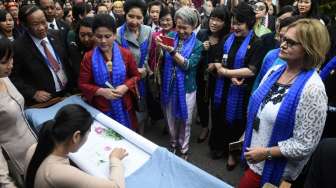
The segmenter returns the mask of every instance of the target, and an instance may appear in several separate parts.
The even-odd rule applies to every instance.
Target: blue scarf
[[[332,70],[336,68],[336,56],[333,58],[332,58],[320,72],[319,74],[322,80],[324,81],[328,76],[331,72]]]
[[[227,99],[226,108],[226,119],[229,125],[231,125],[232,124],[234,120],[242,119],[243,106],[244,88],[240,87],[241,86],[230,85],[229,88]],[[238,69],[243,67],[244,65],[245,56],[247,52],[250,41],[252,39],[253,35],[253,31],[251,30],[244,40],[237,52],[237,53],[234,60],[233,69]],[[214,105],[217,109],[221,103],[223,93],[224,83],[224,78],[218,78],[216,82],[214,97]],[[229,54],[230,50],[235,39],[235,37],[234,33],[232,33],[225,42],[223,49],[223,53],[225,54]]]
[[[296,110],[300,99],[301,93],[305,85],[308,80],[313,74],[315,70],[313,69],[307,71],[301,71],[297,78],[290,88],[288,92],[283,100],[279,110],[273,127],[272,134],[268,143],[268,147],[277,146],[279,141],[286,140],[293,136],[293,131],[295,124],[295,120]],[[253,124],[258,111],[261,104],[273,86],[277,81],[286,69],[287,65],[284,65],[270,75],[265,81],[253,94],[250,99],[248,109],[247,121],[247,125],[245,133],[245,137],[243,147],[243,153],[246,152],[246,148],[250,147],[253,131]],[[269,182],[275,185],[279,185],[281,179],[287,162],[286,158],[282,157],[283,158],[277,158],[270,160],[266,160],[262,174],[261,183],[261,187],[264,183]],[[241,159],[246,162],[243,154]]]
[[[109,73],[102,53],[98,47],[94,48],[92,59],[92,69],[94,81],[99,87],[106,88],[105,82],[107,81],[112,84],[112,86],[116,88],[120,85],[124,84],[126,77],[126,67],[124,63],[123,58],[118,45],[115,41],[113,44],[113,58],[112,71],[110,75]],[[122,98],[118,99],[110,100],[110,104],[111,110],[105,114],[108,115],[118,122],[127,127],[130,128],[130,122],[128,113],[124,107]]]
[[[138,65],[138,68],[143,68],[144,64],[145,64],[145,60],[148,53],[148,49],[149,41],[148,39],[141,44],[140,45],[140,52],[141,56],[140,57],[140,61]],[[127,41],[125,37],[126,28],[126,24],[123,24],[120,29],[119,32],[120,37],[121,41],[121,46],[129,49],[129,46]],[[145,83],[143,79],[142,79],[138,82],[139,92],[141,97],[143,97],[145,94]]]
[[[172,112],[173,116],[184,121],[185,122],[187,120],[188,116],[186,100],[185,81],[185,71],[175,64],[171,56],[167,52],[165,55],[165,60],[163,73],[162,90],[161,97],[163,106],[167,107],[171,99],[172,107]],[[196,36],[193,32],[188,39],[183,42],[183,46],[181,52],[181,54],[183,57],[188,59],[191,55],[193,49],[197,41]],[[174,32],[174,48],[176,48],[179,40],[178,36],[176,32]],[[175,78],[173,78],[173,71],[175,68],[175,74]]]
[[[260,83],[262,79],[269,69],[273,66],[281,64],[285,64],[286,62],[280,58],[279,59],[280,48],[278,48],[270,51],[265,57],[263,61],[263,63],[259,72],[259,73],[256,78],[254,82],[253,89],[252,88],[252,93],[256,90]]]

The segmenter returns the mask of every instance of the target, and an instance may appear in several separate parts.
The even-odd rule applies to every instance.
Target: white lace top
[[[325,124],[327,108],[327,97],[325,91],[324,85],[316,71],[307,82],[302,91],[295,117],[295,126],[293,132],[293,137],[278,143],[281,152],[288,160],[283,177],[283,179],[290,180],[295,180],[298,176],[319,142]],[[290,85],[275,84],[260,106],[257,116],[259,119],[259,126],[254,127],[251,143],[251,147],[261,146],[263,147],[267,147],[269,141],[273,130],[273,125],[275,121],[281,104],[284,97],[288,91]],[[263,173],[264,161],[257,164],[248,164],[251,170],[260,175]],[[267,78],[270,73],[281,66],[274,66],[265,76],[262,82]]]

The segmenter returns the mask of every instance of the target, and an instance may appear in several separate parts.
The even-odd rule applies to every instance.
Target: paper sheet
[[[139,147],[130,142],[122,136],[118,137],[112,129],[104,125],[97,121],[95,121],[91,127],[91,131],[85,144],[75,153],[70,154],[70,158],[82,169],[88,173],[92,175],[107,178],[109,177],[109,155],[114,147],[121,147],[126,149],[129,155],[122,160],[125,168],[125,178],[131,174],[143,165],[150,158],[150,154],[146,152]]]

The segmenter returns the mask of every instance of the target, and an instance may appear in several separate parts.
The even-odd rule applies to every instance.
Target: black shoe
[[[171,153],[176,154],[176,150],[177,152],[176,147],[171,147],[173,146],[169,147],[168,149]]]
[[[187,153],[185,154],[181,154],[181,156],[180,157],[186,161],[188,161],[188,154]]]
[[[204,137],[202,138],[201,139],[202,132],[201,135],[198,137],[197,142],[198,143],[203,143],[208,137],[209,133],[209,129],[207,127],[207,131]]]
[[[227,162],[226,167],[227,171],[231,171],[234,170],[237,165],[237,163],[233,165],[229,165]]]
[[[224,156],[224,151],[211,151],[211,157],[213,160],[217,160],[223,158]]]

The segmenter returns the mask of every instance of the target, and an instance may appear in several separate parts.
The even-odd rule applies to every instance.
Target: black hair
[[[75,3],[72,7],[72,11],[73,17],[75,22],[78,22],[80,20],[80,16],[84,16],[83,17],[90,11],[91,11],[91,7],[86,4],[87,3],[82,2],[80,3]]]
[[[11,42],[8,38],[4,37],[3,36],[0,40],[0,60],[4,59],[6,61],[2,62],[6,64],[8,60],[12,57],[13,57],[13,47]]]
[[[241,2],[234,8],[232,12],[233,16],[238,22],[242,23],[246,23],[249,29],[252,29],[254,25],[256,22],[255,13],[251,5],[248,4],[244,2]]]
[[[297,14],[297,11],[295,7],[291,5],[285,5],[287,6],[283,6],[278,13],[277,16],[278,17],[282,16],[282,15],[290,12],[293,15]]]
[[[27,20],[28,22],[27,17],[29,16],[35,12],[39,10],[43,11],[40,8],[35,5],[25,5],[20,8],[18,17],[21,23],[23,23],[23,25],[27,26]]]
[[[108,8],[106,4],[104,3],[100,3],[95,7],[95,11],[97,15],[98,9],[99,7],[103,6],[107,8],[108,11]]]
[[[164,17],[168,15],[171,15],[173,22],[173,28],[175,28],[175,24],[176,24],[174,20],[174,14],[175,16],[174,9],[172,8],[170,8],[166,6],[164,6],[162,10],[160,12],[159,16],[159,20]]]
[[[56,5],[57,2],[61,7],[63,9],[64,4],[63,1],[59,0],[56,0],[54,1]]]
[[[63,11],[63,19],[65,19],[70,12],[71,10],[72,12],[72,9],[66,8],[64,8]]]
[[[285,18],[284,19],[280,21],[279,25],[279,29],[284,28],[282,27],[286,27],[300,19],[304,18],[305,17],[298,15],[294,16],[293,16]]]
[[[319,4],[319,0],[311,0],[311,7],[309,11],[305,16],[307,18],[313,18],[320,19]],[[298,4],[297,6],[297,12],[298,10]]]
[[[40,1],[42,0],[35,0],[35,4],[40,7],[41,5]],[[50,0],[54,2],[52,3],[56,3],[56,0]]]
[[[78,45],[80,42],[79,37],[79,33],[80,27],[87,27],[92,28],[94,18],[92,17],[85,17],[84,19],[80,20],[77,27],[75,31],[76,32],[75,39]]]
[[[79,105],[75,104],[70,104],[61,108],[57,113],[54,119],[48,121],[44,123],[39,133],[38,142],[34,153],[27,169],[25,182],[26,188],[33,188],[37,171],[39,167],[46,157],[51,154],[55,147],[56,143],[62,143],[66,141],[71,138],[76,131],[80,131],[80,135],[84,136],[89,129],[92,123],[93,123],[93,119],[90,113],[86,109]]]
[[[150,11],[153,5],[154,6],[160,6],[160,10],[161,12],[164,6],[162,2],[157,0],[153,1],[152,1],[148,3],[147,8],[148,6],[148,11]]]
[[[209,18],[211,19],[211,17],[218,18],[224,22],[224,25],[221,31],[219,31],[219,37],[223,37],[229,33],[230,32],[231,20],[231,15],[229,9],[225,6],[216,6],[211,13]],[[211,34],[211,32],[208,24],[208,33]]]
[[[9,14],[10,13],[6,10],[0,10],[0,22],[5,22],[6,21],[6,17],[8,13]]]
[[[272,6],[273,10],[273,14],[271,16],[277,15],[277,6],[275,4],[271,3],[270,6]],[[269,10],[269,7],[268,8]]]
[[[124,4],[124,11],[126,15],[131,9],[136,8],[140,8],[141,11],[143,15],[143,17],[145,17],[147,9],[145,8],[147,8],[146,3],[142,0],[126,0]]]
[[[116,25],[114,19],[108,14],[99,14],[94,17],[92,25],[92,31],[94,32],[100,27],[105,27],[107,28],[114,33],[116,33]]]
[[[251,4],[254,9],[256,7],[254,6],[258,3],[263,3],[265,7],[266,11],[267,14],[269,9],[268,6],[268,5],[265,1],[259,0],[257,1],[253,1],[249,2],[250,6]]]

